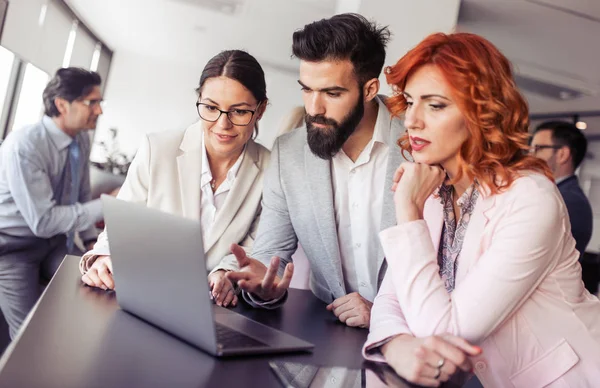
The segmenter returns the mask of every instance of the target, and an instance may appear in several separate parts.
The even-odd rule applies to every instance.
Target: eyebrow
[[[452,101],[450,99],[442,95],[434,94],[426,94],[428,95],[423,95],[419,97],[423,100],[424,100],[432,98],[439,98],[444,99],[448,101]],[[413,98],[410,94],[404,91],[404,92],[401,93],[405,95],[405,97]]]
[[[237,103],[230,106],[229,108],[241,107],[242,106],[252,107],[252,105],[246,102],[240,102],[242,103]],[[217,102],[209,98],[202,98],[201,102],[205,100],[217,106],[221,106]]]
[[[320,92],[338,92],[349,91],[349,89],[339,86],[334,86],[318,89],[313,89],[309,87],[304,84],[299,80],[297,82],[305,89]]]

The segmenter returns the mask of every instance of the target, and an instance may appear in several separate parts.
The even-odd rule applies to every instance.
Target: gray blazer
[[[302,246],[310,264],[310,288],[317,297],[328,303],[347,294],[344,281],[336,226],[330,161],[321,159],[313,155],[306,141],[307,135],[306,128],[302,127],[278,138],[273,146],[270,165],[266,173],[262,204],[263,209],[252,254],[253,257],[268,265],[272,256],[277,256],[281,258],[279,273],[281,277],[286,264],[290,262],[299,242]],[[394,145],[404,130],[399,118],[391,118],[390,145],[385,183],[380,189],[384,196],[380,231],[396,224],[393,194],[391,190],[393,174],[403,159],[400,148]],[[383,279],[387,267],[381,245],[377,256],[378,268],[378,288]],[[246,300],[252,305],[258,306],[245,295]]]

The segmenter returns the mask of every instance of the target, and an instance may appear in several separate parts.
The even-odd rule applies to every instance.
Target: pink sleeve
[[[368,359],[374,361],[385,361],[378,348],[394,336],[401,334],[411,334],[406,323],[396,296],[396,291],[392,279],[388,272],[383,281],[377,296],[374,301],[371,313],[370,331],[367,341],[363,347],[363,356]]]
[[[406,223],[381,231],[380,237],[388,264],[387,276],[392,278],[397,302],[401,308],[408,328],[417,338],[449,332],[475,344],[480,343],[520,307],[555,266],[558,259],[563,254],[566,232],[565,213],[557,193],[539,190],[518,197],[518,201],[505,204],[492,236],[491,244],[469,271],[468,275],[457,285],[452,294],[448,294],[438,272],[437,256],[426,222],[422,220]],[[385,315],[377,305],[377,315],[373,314],[373,320]],[[391,305],[392,301],[387,289],[383,299]]]

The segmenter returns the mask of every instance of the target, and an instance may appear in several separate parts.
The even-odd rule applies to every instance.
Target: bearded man
[[[385,105],[383,96],[378,96],[380,75],[385,59],[385,46],[389,37],[389,29],[379,27],[357,14],[343,14],[309,24],[293,34],[293,54],[301,60],[299,81],[306,111],[305,126],[278,138],[273,147],[270,170],[266,174],[261,219],[251,258],[238,246],[231,246],[242,270],[227,274],[243,291],[243,298],[252,306],[273,309],[285,302],[293,268],[291,257],[300,242],[310,264],[310,288],[317,297],[329,304],[327,308],[341,321],[350,326],[369,328],[371,306],[386,270],[384,255],[378,239],[378,232],[395,224],[392,185],[393,174],[402,160],[399,147],[394,145],[404,130],[400,120],[392,117]]]

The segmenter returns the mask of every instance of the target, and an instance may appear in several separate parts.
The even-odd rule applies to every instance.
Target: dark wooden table
[[[338,321],[310,291],[291,289],[285,307],[275,311],[257,310],[240,303],[235,311],[262,323],[284,331],[315,344],[313,354],[308,353],[216,359],[119,309],[114,292],[86,287],[80,281],[77,257],[67,256],[18,336],[8,348],[0,361],[0,387],[193,387],[212,386],[281,387],[267,363],[271,360],[296,362],[325,366],[344,366],[359,369],[363,362],[360,351],[367,335],[367,330],[347,327]]]

